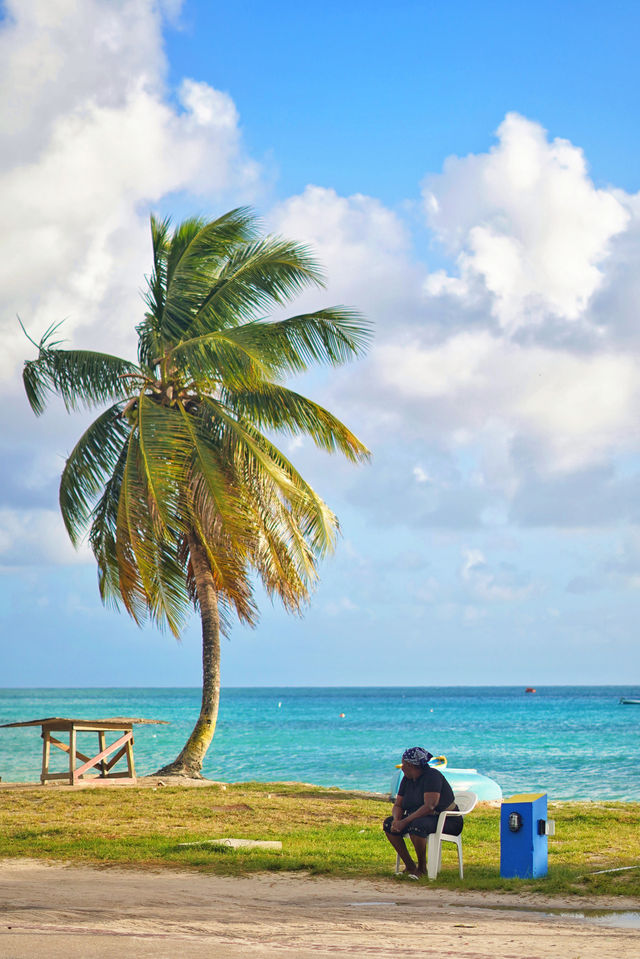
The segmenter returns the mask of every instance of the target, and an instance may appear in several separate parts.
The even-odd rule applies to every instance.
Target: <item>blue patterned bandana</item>
[[[425,768],[429,765],[429,761],[432,757],[432,754],[422,747],[417,746],[407,749],[402,756],[402,761],[407,762],[412,765],[418,766]]]

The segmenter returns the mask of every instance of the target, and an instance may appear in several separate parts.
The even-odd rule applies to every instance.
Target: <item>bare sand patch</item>
[[[589,921],[544,914],[548,908],[587,909],[597,904],[585,899],[558,900],[529,895],[460,893],[400,880],[379,881],[314,878],[298,875],[264,875],[240,878],[210,876],[199,873],[112,868],[92,868],[45,863],[29,860],[0,862],[0,959],[29,959],[33,957],[117,959],[200,959],[206,957],[269,959],[327,959],[338,956],[389,957],[457,957],[469,959],[640,959],[640,930],[603,928]],[[638,909],[638,902],[598,899],[597,908]]]

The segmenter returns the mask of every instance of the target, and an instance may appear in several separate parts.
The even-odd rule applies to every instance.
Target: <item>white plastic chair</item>
[[[442,841],[453,842],[457,848],[460,879],[463,875],[462,835],[451,835],[443,832],[445,822],[448,817],[464,817],[476,806],[478,799],[477,794],[471,791],[461,790],[454,793],[454,800],[459,810],[444,811],[439,814],[436,831],[428,836],[427,851],[427,874],[429,879],[436,879],[441,866],[442,852]],[[396,861],[396,874],[400,872],[401,859],[397,854]]]

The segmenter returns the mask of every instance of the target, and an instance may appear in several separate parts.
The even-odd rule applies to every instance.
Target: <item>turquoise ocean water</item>
[[[545,687],[526,695],[522,687],[352,688],[232,688],[223,689],[217,732],[203,771],[209,778],[230,781],[300,781],[328,786],[387,792],[402,749],[419,744],[447,757],[450,767],[474,767],[499,782],[506,796],[519,791],[546,791],[551,799],[640,800],[640,706],[619,705],[620,696],[640,698],[640,686],[621,687]],[[138,775],[149,774],[176,755],[189,734],[199,710],[200,690],[187,688],[124,688],[116,689],[0,689],[0,724],[52,716],[96,719],[111,716],[135,716],[167,720],[170,725],[135,727],[135,756]],[[40,729],[36,728],[0,729],[0,775],[4,781],[39,781],[41,757]],[[59,752],[60,769],[65,768],[65,756]]]

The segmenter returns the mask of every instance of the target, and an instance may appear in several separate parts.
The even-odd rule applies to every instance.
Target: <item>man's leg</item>
[[[417,870],[421,875],[425,875],[427,871],[426,853],[427,849],[427,839],[421,836],[415,835],[410,833],[409,837],[415,849],[417,857]]]
[[[419,870],[410,855],[406,846],[404,838],[400,835],[384,831],[387,838],[400,857],[405,866],[407,873],[414,875],[418,875]]]

